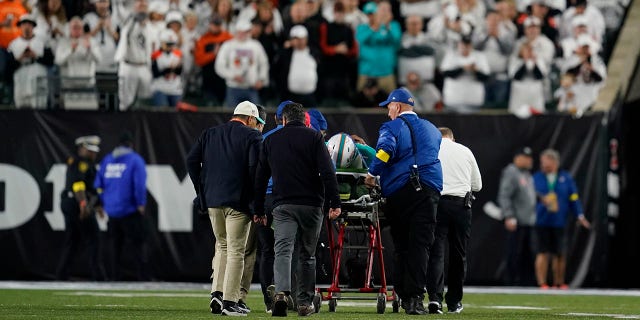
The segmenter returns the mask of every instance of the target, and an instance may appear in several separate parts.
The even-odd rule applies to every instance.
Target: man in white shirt
[[[102,58],[100,48],[92,37],[84,33],[84,22],[78,17],[73,17],[69,23],[69,36],[61,38],[58,43],[55,55],[55,64],[60,67],[61,83],[64,89],[88,89],[95,86],[95,76],[96,66]],[[77,104],[83,104],[88,108],[97,108],[97,98],[94,92],[89,92],[85,95],[81,95],[77,92],[71,92],[67,93],[63,92],[63,102],[66,107],[71,107],[74,99]]]
[[[466,270],[466,249],[471,230],[471,204],[473,197],[472,192],[479,192],[483,186],[480,171],[473,153],[464,145],[456,143],[451,129],[441,126],[442,140],[440,147],[439,156],[442,165],[443,185],[437,211],[437,222],[434,242],[430,249],[430,254],[427,283],[427,290],[430,301],[428,307],[429,313],[442,314],[442,298],[446,300],[449,313],[460,313],[463,309],[461,302],[463,295],[463,286]],[[447,296],[443,298],[444,288],[444,269],[445,247],[448,240],[449,246],[448,285]]]
[[[36,36],[33,30],[37,24],[34,16],[30,14],[24,14],[19,19],[17,25],[21,30],[21,36],[11,41],[7,51],[11,54],[9,65],[14,71],[13,75],[14,87],[14,100],[16,108],[28,107],[33,108],[41,108],[46,107],[47,87],[47,82],[45,78],[47,74],[46,66],[50,64],[53,55],[50,49],[45,47],[45,43],[43,39]]]
[[[576,0],[575,6],[568,8],[563,14],[562,19],[562,23],[560,31],[560,37],[563,38],[570,37],[572,32],[572,21],[576,16],[583,15],[586,17],[589,22],[589,33],[597,42],[601,42],[605,32],[606,27],[604,17],[598,8],[588,3],[587,0]]]
[[[222,78],[226,80],[227,87],[226,92],[225,106],[232,107],[245,100],[258,104],[260,103],[258,91],[268,85],[269,77],[269,62],[265,51],[260,42],[251,38],[250,33],[252,26],[249,21],[241,20],[236,23],[236,32],[234,38],[223,43],[220,48],[215,63],[215,72]]]
[[[277,72],[275,76],[281,100],[291,100],[300,103],[307,108],[312,108],[316,107],[316,97],[315,97],[318,81],[318,58],[319,54],[310,48],[308,44],[308,30],[302,25],[294,25],[290,31],[290,39],[291,47],[282,50],[275,59],[274,70]]]
[[[151,91],[150,86],[152,77],[151,72],[151,55],[152,51],[151,42],[152,35],[149,26],[148,13],[148,0],[136,0],[134,4],[134,11],[125,21],[122,28],[121,37],[115,55],[115,61],[119,62],[119,68],[118,72],[119,80],[119,110],[123,111],[128,109],[133,106],[138,97],[147,98],[151,96]]]

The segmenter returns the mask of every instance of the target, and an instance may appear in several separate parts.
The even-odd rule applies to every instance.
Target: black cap
[[[530,147],[526,146],[518,149],[514,155],[515,156],[523,155],[525,156],[532,157],[533,155],[532,149]]]
[[[576,0],[575,5],[576,6],[586,6],[587,4],[587,0]]]

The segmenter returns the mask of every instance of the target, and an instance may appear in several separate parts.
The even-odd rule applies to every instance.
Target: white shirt
[[[291,60],[290,68],[287,80],[288,80],[288,88],[290,92],[297,94],[312,94],[316,89],[318,80],[317,67],[317,63],[313,56],[311,55],[308,47],[302,50],[293,50]]]
[[[220,48],[215,63],[215,70],[218,75],[225,79],[228,87],[245,89],[253,87],[257,81],[262,81],[263,85],[268,85],[269,77],[269,65],[267,56],[260,42],[253,39],[249,39],[242,41],[235,38],[223,43]],[[233,79],[237,76],[243,76],[243,81],[239,82]]]
[[[475,158],[470,149],[463,145],[455,142],[450,139],[443,137],[441,143],[438,157],[441,163],[443,176],[443,189],[440,195],[447,195],[460,197],[464,197],[467,192],[471,191],[476,192],[481,190],[482,186],[482,181],[480,172]]]

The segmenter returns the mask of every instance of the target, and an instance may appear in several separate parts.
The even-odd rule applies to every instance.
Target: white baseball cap
[[[589,26],[588,19],[585,15],[576,15],[571,21],[571,23],[573,27],[582,26]]]
[[[290,38],[308,38],[308,32],[306,28],[302,25],[296,25],[292,27],[289,34]]]
[[[174,31],[170,29],[166,29],[162,30],[159,36],[160,43],[161,42],[168,43],[172,43],[174,44],[178,42],[178,37]]]
[[[254,117],[262,124],[265,124],[265,121],[261,118],[260,118],[258,109],[256,105],[255,104],[248,101],[243,101],[237,105],[234,111],[234,115],[244,115]]]
[[[100,151],[100,147],[99,146],[101,142],[101,138],[99,136],[93,135],[89,135],[91,136],[86,136],[78,137],[75,141],[75,145],[77,146],[81,146],[88,150],[96,153]]]
[[[177,11],[171,11],[167,13],[165,17],[165,22],[167,25],[173,22],[177,22],[181,24],[182,26],[183,22],[183,16],[181,12]]]
[[[239,32],[246,32],[251,30],[252,26],[251,22],[246,20],[240,20],[236,23],[235,30]]]

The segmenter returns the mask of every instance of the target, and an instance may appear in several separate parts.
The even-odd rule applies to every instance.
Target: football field
[[[209,301],[208,286],[204,284],[158,283],[108,283],[0,282],[0,319],[194,319],[210,319],[215,316],[209,313],[208,305]],[[615,290],[572,290],[564,291],[554,290],[542,291],[531,288],[502,288],[470,287],[464,297],[464,311],[460,314],[451,314],[420,316],[409,316],[403,313],[393,314],[390,302],[384,314],[377,314],[374,295],[370,301],[339,300],[335,314],[328,312],[328,303],[324,300],[320,312],[311,316],[318,319],[399,319],[427,317],[431,319],[622,319],[640,319],[640,292]],[[247,304],[253,309],[247,318],[267,318],[259,291],[254,287]],[[298,317],[290,312],[289,317]],[[357,297],[367,297],[363,293]]]

